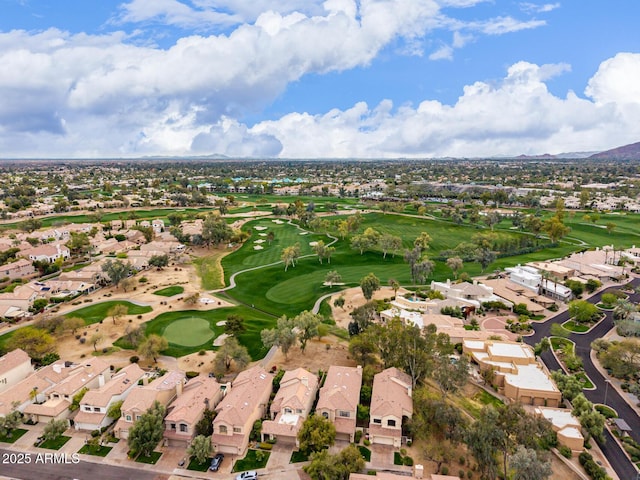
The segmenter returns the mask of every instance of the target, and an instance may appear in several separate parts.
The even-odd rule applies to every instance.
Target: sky
[[[288,158],[425,158],[506,156],[600,151],[640,141],[640,36],[637,29],[640,1],[561,0],[556,2],[483,0],[0,0],[0,158],[90,158],[223,155],[231,157]]]

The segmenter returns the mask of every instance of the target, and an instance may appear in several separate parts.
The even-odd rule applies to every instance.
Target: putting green
[[[210,326],[209,321],[198,317],[186,317],[177,320],[168,325],[165,329],[163,333],[169,343],[189,347],[197,346],[202,344],[211,340],[215,335]]]

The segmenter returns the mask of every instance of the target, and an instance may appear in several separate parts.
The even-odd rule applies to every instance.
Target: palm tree
[[[632,314],[638,311],[637,306],[625,299],[618,299],[613,311],[613,315],[616,320],[626,320],[630,318]]]

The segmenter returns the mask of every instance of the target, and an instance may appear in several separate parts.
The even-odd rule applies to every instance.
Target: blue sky
[[[462,0],[56,0],[0,0],[0,99],[0,157],[93,157],[222,154],[235,157],[332,158],[465,157],[595,151],[640,141],[637,130],[640,119],[640,40],[635,23],[640,16],[640,2],[629,0],[605,3],[593,0],[546,2]]]

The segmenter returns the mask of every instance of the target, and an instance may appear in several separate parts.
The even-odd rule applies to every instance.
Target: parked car
[[[218,471],[219,468],[224,458],[224,456],[222,453],[218,453],[212,458],[211,463],[209,469],[211,471]]]
[[[240,473],[240,474],[236,476],[236,480],[256,480],[258,476],[257,472],[255,471],[248,471],[246,472]]]

